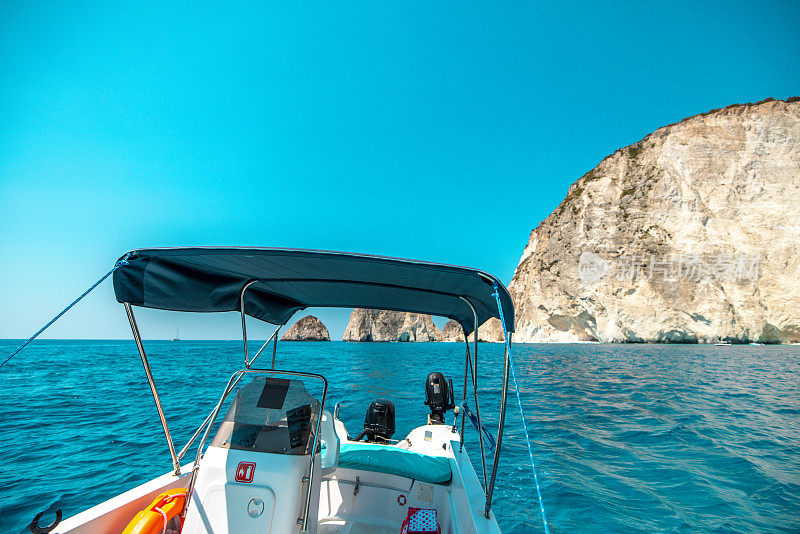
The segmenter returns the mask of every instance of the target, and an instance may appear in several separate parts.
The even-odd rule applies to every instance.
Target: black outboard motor
[[[362,437],[366,436],[368,442],[385,442],[389,440],[395,432],[395,409],[394,405],[391,401],[384,399],[377,399],[370,404],[365,415],[364,425],[364,429],[353,441],[360,441]]]
[[[452,389],[452,384],[449,385],[443,373],[439,372],[432,372],[427,376],[425,388],[425,394],[426,398],[425,405],[429,406],[431,413],[429,417],[430,424],[444,424],[444,416],[447,411],[455,407]]]

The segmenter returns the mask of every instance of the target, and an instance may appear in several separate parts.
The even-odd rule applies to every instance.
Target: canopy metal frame
[[[491,510],[493,493],[495,485],[503,436],[508,390],[508,384],[510,361],[507,345],[504,343],[504,361],[503,382],[501,394],[501,405],[496,444],[492,464],[491,474],[487,480],[486,458],[483,438],[478,431],[478,439],[480,450],[486,500],[485,503],[484,516],[489,519]],[[465,339],[465,367],[463,391],[463,401],[466,402],[468,383],[468,374],[471,379],[478,428],[483,428],[478,397],[478,350],[479,338],[477,313],[467,297],[461,297],[472,309],[474,314],[473,341],[474,358],[470,358],[470,343],[466,328],[462,327]],[[465,422],[467,413],[461,413],[462,419],[459,453],[463,450],[466,427]]]
[[[328,386],[327,381],[322,375],[292,371],[279,371],[275,369],[278,332],[283,325],[279,325],[277,329],[261,347],[252,359],[248,358],[246,325],[244,312],[242,312],[242,326],[245,369],[234,374],[229,381],[218,403],[197,429],[180,452],[176,453],[171,435],[131,305],[127,303],[123,303],[164,431],[176,476],[181,474],[180,461],[200,434],[205,429],[203,437],[198,445],[195,463],[192,470],[187,500],[186,513],[199,466],[199,458],[212,426],[224,401],[245,374],[252,372],[267,372],[319,378],[325,383],[321,410],[324,409]],[[508,391],[510,361],[507,347],[504,343],[504,360],[500,415],[496,442],[491,471],[488,476],[483,438],[478,434],[485,494],[486,498],[484,516],[489,519],[501,451]],[[472,333],[474,358],[470,355],[470,341],[466,328],[461,327],[465,337],[465,369],[462,400],[466,401],[469,378],[472,385],[475,412],[479,428],[483,427],[478,397],[478,352],[479,340],[477,318],[475,313]],[[273,342],[273,357],[270,369],[251,369],[252,364],[270,343]],[[311,486],[309,482],[304,515],[298,520],[303,526],[303,532],[307,529],[308,511]],[[466,413],[462,410],[461,432],[459,453],[463,450],[466,428]],[[243,285],[239,301],[243,304],[246,290],[253,282]],[[313,472],[313,454],[308,480],[312,480]],[[469,299],[462,297],[464,301],[472,307]],[[316,435],[314,447],[316,451]]]
[[[232,375],[218,403],[180,451],[176,452],[155,382],[132,309],[132,303],[121,299],[124,306],[155,403],[167,442],[176,476],[181,475],[180,460],[203,431],[203,436],[199,444],[191,477],[187,502],[191,497],[202,450],[223,402],[245,375],[252,372],[266,372],[318,378],[323,381],[324,390],[321,410],[324,410],[328,387],[327,380],[321,375],[291,371],[279,371],[275,369],[277,349],[278,333],[296,312],[305,307],[299,307],[284,320],[251,359],[248,350],[245,298],[248,288],[263,280],[250,278],[244,282],[238,294],[238,306],[241,317],[245,369]],[[479,314],[469,295],[461,295],[440,292],[433,289],[423,290],[433,294],[446,294],[465,302],[472,313],[472,332],[468,332],[469,322],[459,321],[465,338],[465,363],[463,393],[464,403],[467,397],[468,379],[472,384],[472,390],[478,427],[482,428],[481,412],[478,397],[478,380]],[[484,490],[486,498],[484,512],[486,518],[490,517],[493,496],[502,444],[509,382],[510,360],[508,345],[504,343],[504,357],[500,415],[498,425],[496,444],[492,461],[491,471],[487,470],[485,448],[479,431],[478,439],[480,448]],[[251,369],[252,365],[271,342],[273,343],[271,369]],[[312,453],[309,471],[306,503],[302,518],[297,519],[306,531],[314,463]],[[459,453],[463,451],[465,431],[466,410],[460,412],[462,418]],[[388,287],[403,288],[394,284],[360,281],[361,286]],[[322,418],[320,413],[313,451],[316,451],[320,423]],[[469,333],[474,335],[473,355],[470,352]],[[491,278],[485,273],[475,271],[484,281]],[[399,311],[420,312],[415,310],[392,308],[384,308]],[[388,258],[362,256],[366,258],[392,260]],[[124,256],[134,258],[135,251]],[[294,251],[313,254],[316,251]],[[150,307],[138,302],[133,305]],[[496,314],[504,313],[499,308]],[[270,279],[274,282],[284,279]],[[344,280],[334,280],[340,284]],[[393,260],[399,262],[408,260]],[[513,325],[513,310],[511,317]]]
[[[242,287],[239,298],[241,319],[245,367],[249,369],[258,357],[268,345],[272,341],[274,340],[272,359],[271,367],[274,369],[276,361],[277,344],[279,331],[286,323],[278,325],[276,329],[272,334],[259,349],[251,361],[248,354],[247,335],[246,317],[244,301],[246,290],[259,280],[251,280]]]
[[[176,454],[173,442],[157,389],[141,338],[131,305],[128,303],[124,303],[125,309],[139,353],[156,406],[166,438],[176,476],[180,474],[180,467],[178,455]]]
[[[477,376],[478,350],[478,336],[477,313],[471,302],[466,298],[462,296],[461,299],[465,301],[473,311],[474,323],[474,354],[473,363],[470,365],[469,338],[466,329],[462,327],[464,333],[466,345],[466,366],[469,367],[472,380],[473,394],[479,429],[481,426],[481,413],[478,398]],[[481,456],[481,460],[485,489],[489,487],[489,483],[487,477],[484,442],[479,433],[479,444]],[[463,448],[463,432],[462,434],[460,448]],[[466,382],[465,384],[465,392],[466,390]]]

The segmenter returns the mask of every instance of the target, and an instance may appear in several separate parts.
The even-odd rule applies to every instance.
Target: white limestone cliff
[[[442,337],[441,331],[434,324],[430,315],[382,310],[355,308],[352,313],[343,337],[343,341],[363,342],[368,341],[402,341],[418,342],[441,341]]]
[[[689,342],[800,342],[800,334],[800,166],[800,98],[783,101],[771,100],[714,110],[659,129],[637,143],[616,151],[571,186],[564,201],[532,232],[509,288],[516,307],[516,341]]]
[[[503,337],[502,326],[499,320],[495,318],[491,318],[478,328],[478,341],[483,342],[503,343]],[[442,341],[449,342],[463,342],[464,338],[463,331],[460,325],[456,321],[451,319],[445,325],[442,330]],[[470,341],[474,341],[474,335],[470,335]]]

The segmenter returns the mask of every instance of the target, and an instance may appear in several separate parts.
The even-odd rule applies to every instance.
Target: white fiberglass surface
[[[427,484],[397,476],[343,469],[339,469],[335,476],[327,480],[323,480],[320,495],[319,533],[354,534],[360,532],[399,532],[410,508],[433,509],[437,511],[438,521],[443,533],[454,532],[450,519],[450,491],[447,486],[435,484]]]

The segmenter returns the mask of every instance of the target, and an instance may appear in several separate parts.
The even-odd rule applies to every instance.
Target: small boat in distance
[[[180,341],[179,332],[179,328],[177,328],[176,333],[175,339],[174,337],[172,340],[173,342],[177,342]]]
[[[714,344],[716,346],[731,346],[731,343],[729,342],[719,342]]]

